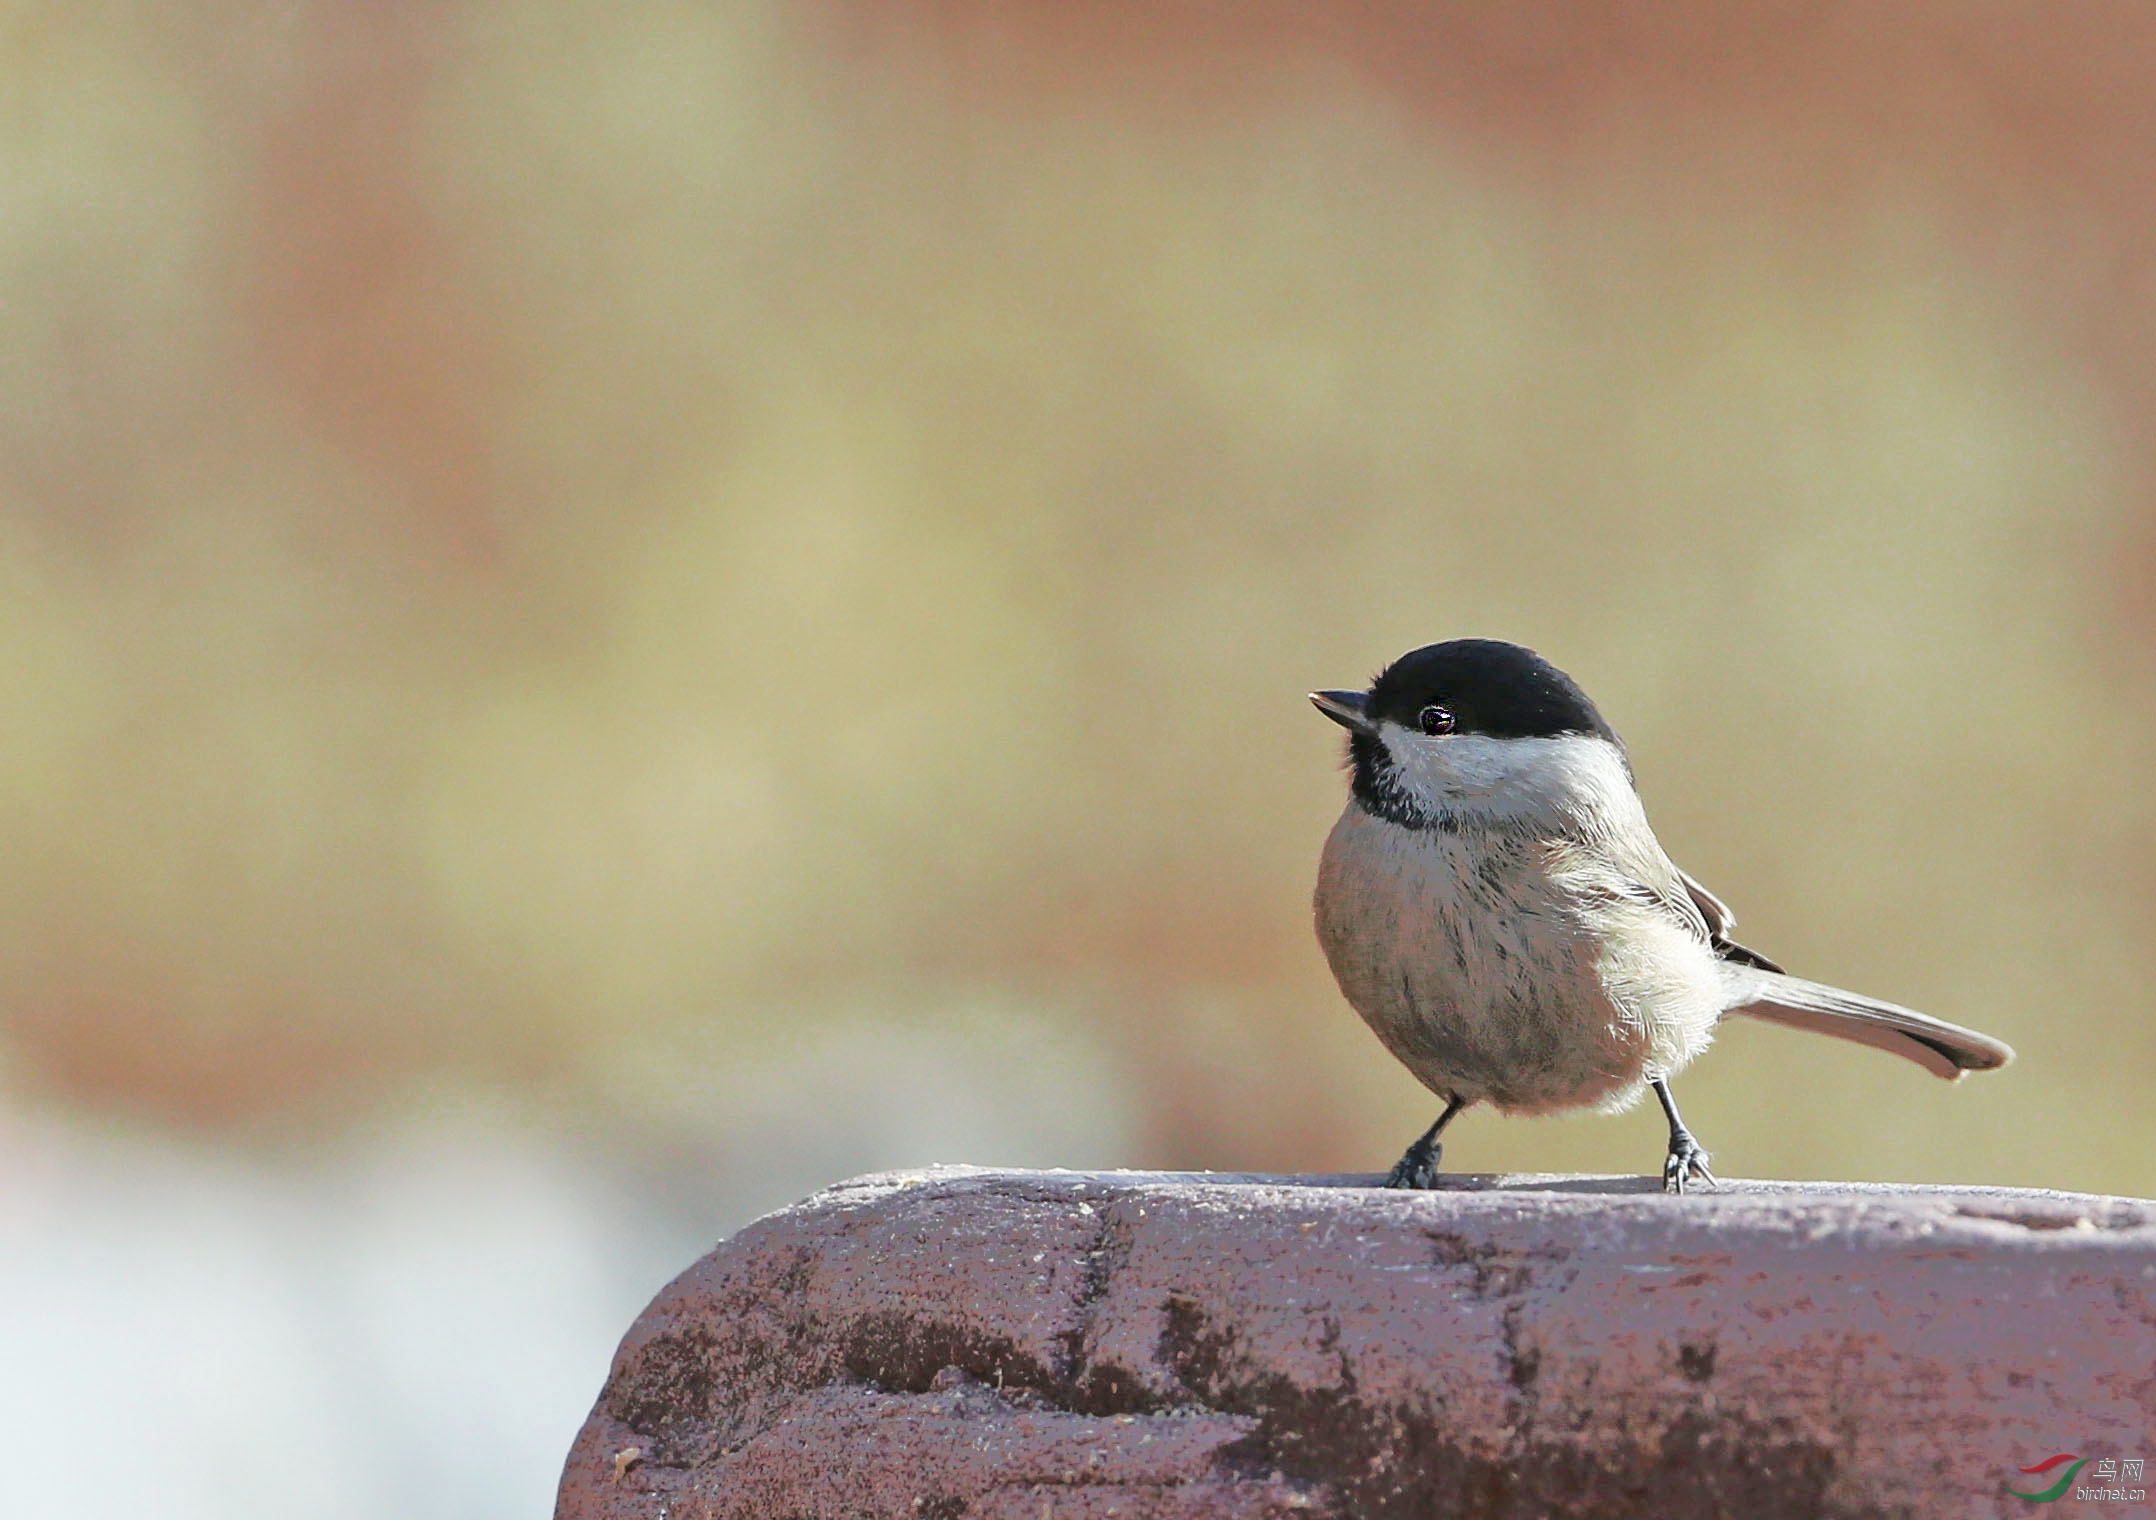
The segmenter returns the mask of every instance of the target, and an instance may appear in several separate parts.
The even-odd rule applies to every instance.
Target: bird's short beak
[[[1376,732],[1375,726],[1365,714],[1365,694],[1351,691],[1318,691],[1309,694],[1309,699],[1320,712],[1337,723],[1357,734],[1372,735]]]

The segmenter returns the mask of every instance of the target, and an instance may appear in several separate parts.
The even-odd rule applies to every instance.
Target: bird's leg
[[[1665,1192],[1683,1194],[1690,1180],[1697,1178],[1718,1185],[1708,1166],[1710,1156],[1683,1123],[1665,1078],[1654,1078],[1652,1085],[1668,1120],[1670,1132],[1663,1178]]]
[[[1437,1188],[1438,1166],[1441,1155],[1439,1136],[1448,1123],[1466,1104],[1466,1100],[1455,1095],[1450,1097],[1444,1111],[1423,1135],[1411,1144],[1386,1177],[1383,1186],[1396,1189],[1429,1190]]]

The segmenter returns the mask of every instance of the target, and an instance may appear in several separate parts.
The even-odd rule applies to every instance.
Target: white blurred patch
[[[834,1180],[886,1167],[962,1161],[985,1165],[1095,1167],[1128,1163],[1136,1119],[1127,1089],[1100,1046],[1082,1036],[1080,1022],[982,1000],[956,1003],[954,1012],[926,1011],[916,991],[843,1017],[799,1018],[789,1036],[784,1018],[734,1011],[695,1037],[648,1041],[619,1056],[605,1077],[614,1106],[647,1117],[672,1134],[701,1136],[740,1197],[760,1213]],[[761,1031],[762,1050],[743,1053],[744,1029]]]
[[[0,1512],[15,1520],[155,1515],[164,1520],[528,1519],[550,1513],[562,1457],[602,1383],[616,1342],[651,1294],[730,1227],[851,1173],[931,1159],[1086,1166],[1120,1159],[1129,1122],[1103,1059],[1048,1022],[981,1015],[939,1021],[889,1019],[828,1026],[764,1060],[730,1066],[723,1052],[663,1052],[624,1062],[620,1143],[581,1144],[469,1101],[412,1116],[329,1149],[278,1157],[95,1130],[42,1112],[0,1111]]]

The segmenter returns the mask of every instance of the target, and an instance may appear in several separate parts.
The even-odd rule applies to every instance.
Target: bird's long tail
[[[1828,986],[1738,963],[1724,962],[1722,967],[1727,994],[1726,1011],[1869,1045],[1914,1061],[1944,1079],[1957,1080],[1965,1071],[1997,1069],[2012,1060],[2015,1052],[2002,1041],[1912,1010]]]

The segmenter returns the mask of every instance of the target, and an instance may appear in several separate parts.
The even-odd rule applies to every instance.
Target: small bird
[[[1324,846],[1314,901],[1317,935],[1343,994],[1391,1052],[1446,1105],[1388,1174],[1386,1187],[1435,1188],[1442,1131],[1463,1108],[1485,1100],[1503,1112],[1533,1114],[1590,1106],[1610,1113],[1631,1107],[1651,1086],[1670,1124],[1664,1190],[1682,1194],[1693,1180],[1714,1181],[1707,1153],[1681,1120],[1668,1080],[1706,1049],[1721,1018],[1735,1013],[1848,1039],[1906,1057],[1945,1079],[2005,1065],[2014,1054],[2003,1042],[1905,1008],[1799,978],[1728,936],[1736,920],[1724,903],[1673,864],[1650,829],[1622,741],[1576,683],[1529,649],[1497,640],[1461,639],[1416,649],[1383,669],[1368,691],[1311,692],[1317,710],[1350,731],[1351,798]]]

